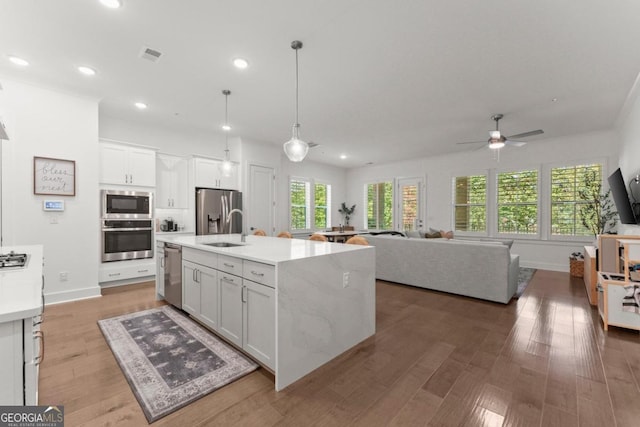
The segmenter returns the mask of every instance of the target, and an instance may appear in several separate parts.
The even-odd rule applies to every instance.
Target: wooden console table
[[[591,305],[597,305],[597,286],[598,278],[596,268],[596,248],[593,246],[584,246],[584,273],[583,278],[588,298]]]

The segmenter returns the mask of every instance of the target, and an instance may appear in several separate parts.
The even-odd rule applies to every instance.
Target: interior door
[[[273,168],[253,164],[249,164],[249,178],[246,201],[247,211],[247,234],[251,234],[256,230],[260,229],[265,231],[267,235],[272,235],[275,231],[274,217],[275,199],[275,191],[274,186],[275,174]]]
[[[395,218],[397,218],[396,229],[402,231],[409,231],[422,230],[424,222],[424,179],[421,177],[415,177],[411,178],[402,178],[397,180],[396,197],[397,201]]]

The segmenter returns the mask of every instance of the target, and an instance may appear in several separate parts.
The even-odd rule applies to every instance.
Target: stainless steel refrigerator
[[[243,220],[242,215],[238,213],[233,213],[228,222],[229,214],[233,209],[242,209],[242,193],[238,191],[201,188],[196,188],[196,235],[217,234],[241,233]]]

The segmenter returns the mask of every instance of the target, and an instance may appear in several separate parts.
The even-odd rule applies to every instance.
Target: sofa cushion
[[[418,238],[422,237],[419,231],[406,231],[405,233],[408,238]]]

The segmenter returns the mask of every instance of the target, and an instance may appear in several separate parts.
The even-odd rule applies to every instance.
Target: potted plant
[[[580,198],[588,203],[580,205],[579,211],[582,224],[597,237],[598,235],[614,228],[617,223],[617,212],[614,208],[614,204],[610,196],[610,189],[605,193],[601,193],[602,187],[601,181],[596,171],[590,170],[585,173],[585,185],[578,193]]]
[[[356,206],[355,204],[348,208],[345,202],[342,202],[341,207],[338,211],[343,215],[345,225],[348,226],[349,224],[351,214],[352,215],[355,210]]]

